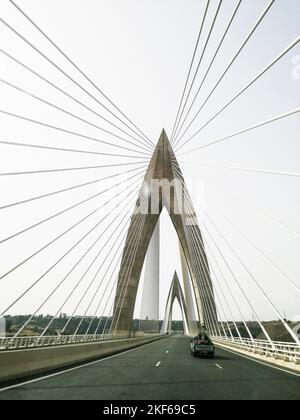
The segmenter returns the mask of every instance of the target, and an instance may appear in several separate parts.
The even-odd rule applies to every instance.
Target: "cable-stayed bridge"
[[[62,398],[57,389],[65,388],[65,398],[87,398],[91,388],[102,387],[101,398],[123,399],[286,398],[299,399],[300,319],[288,319],[281,306],[281,297],[299,302],[300,280],[250,234],[246,217],[243,226],[226,210],[190,188],[183,169],[187,155],[198,159],[202,152],[239,139],[247,133],[260,137],[260,131],[282,122],[299,127],[299,107],[259,120],[240,129],[200,143],[199,138],[207,127],[217,125],[220,117],[234,106],[258,83],[299,48],[299,35],[267,62],[237,91],[233,84],[229,100],[216,102],[216,110],[203,122],[201,117],[239,60],[279,3],[274,0],[266,2],[244,39],[209,89],[204,90],[234,25],[238,24],[241,10],[250,2],[239,0],[231,8],[223,1],[204,1],[198,34],[170,136],[163,128],[158,140],[148,136],[54,40],[18,1],[7,0],[16,20],[0,17],[1,30],[14,39],[13,49],[0,47],[1,58],[12,72],[0,78],[1,87],[14,98],[1,105],[3,163],[0,175],[5,193],[0,204],[1,224],[0,310],[3,324],[11,324],[0,338],[0,382],[29,379],[27,384],[3,387],[0,398]],[[163,211],[167,213],[175,232],[178,263],[173,270],[174,278],[162,279],[161,268],[167,260],[161,257],[161,227]],[[298,171],[210,163],[200,160],[193,163],[201,171],[205,169],[244,173],[297,181],[300,175]],[[258,206],[233,197],[234,202],[246,208],[270,227],[275,243],[277,229],[283,232],[293,246],[300,233],[289,224],[270,215]],[[206,330],[216,345],[216,360],[194,360],[189,353],[189,337],[196,336],[201,328]],[[177,299],[183,322],[183,336],[172,336],[173,305]],[[71,369],[41,380],[38,388],[32,387],[31,376],[67,368]],[[263,267],[274,283],[259,275],[256,264]],[[221,32],[218,24],[224,12],[229,16]],[[23,59],[22,48],[32,53],[33,61]],[[243,246],[236,246],[233,235],[227,235],[229,226]],[[160,290],[167,283],[167,297],[161,302]],[[26,37],[22,25],[29,26],[34,36]],[[81,384],[77,395],[67,384]],[[268,394],[266,383],[274,385],[273,395]],[[30,109],[22,107],[23,99],[33,105]],[[266,306],[270,317],[268,321],[262,314]],[[245,258],[244,249],[251,249],[251,257]],[[17,155],[13,169],[9,157]],[[91,363],[75,368],[71,367],[79,363]],[[210,386],[203,387],[198,376]],[[49,118],[41,118],[43,108]],[[200,207],[193,204],[200,199]]]

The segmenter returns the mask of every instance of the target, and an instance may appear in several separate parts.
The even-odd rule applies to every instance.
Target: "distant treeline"
[[[76,316],[70,319],[66,314],[62,313],[59,317],[55,318],[46,334],[50,336],[63,334],[64,335],[83,334],[96,334],[109,333],[112,321],[112,317],[105,317],[97,318]],[[41,315],[33,317],[26,329],[25,328],[21,335],[31,336],[40,335],[54,317],[50,315]],[[281,322],[276,320],[262,323],[273,340],[280,341],[292,342],[293,340]],[[228,321],[228,323],[219,323],[219,327],[222,335],[225,331],[228,336],[238,337],[237,328],[243,338],[249,338],[249,335],[243,322],[236,322]],[[134,319],[132,323],[132,332],[140,331],[158,333],[161,329],[162,321],[155,321]],[[27,321],[31,315],[27,315],[5,316],[6,322],[6,330],[8,335],[14,335]],[[258,323],[250,320],[247,325],[254,339],[266,339]],[[177,321],[175,319],[172,323],[172,331],[183,331],[183,320]],[[292,328],[295,326],[292,322],[290,324]]]
[[[51,336],[61,334],[65,335],[80,334],[86,334],[87,332],[90,334],[96,334],[108,333],[110,329],[112,321],[112,317],[105,317],[97,318],[76,316],[70,320],[66,314],[61,314],[59,317],[55,318],[48,330],[47,329],[46,335]],[[26,329],[24,330],[22,335],[40,335],[47,326],[54,316],[48,315],[41,315],[39,316],[33,317]],[[5,316],[6,322],[6,329],[7,333],[12,335],[18,331],[27,321],[31,315],[25,315]],[[152,323],[149,321],[134,319],[132,325],[132,331],[138,331],[147,327],[147,323]],[[183,331],[183,321],[172,321],[172,330],[177,331]],[[154,321],[156,327],[153,327],[153,331],[146,331],[149,332],[159,332],[162,325],[162,321]]]

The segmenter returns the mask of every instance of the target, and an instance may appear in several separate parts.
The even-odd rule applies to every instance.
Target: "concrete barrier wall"
[[[31,349],[6,351],[0,352],[0,383],[3,383],[20,379],[25,379],[41,373],[50,372],[62,368],[98,359],[140,346],[162,338],[164,336],[154,336],[150,337],[144,337],[125,339],[121,339],[108,341],[49,347]]]

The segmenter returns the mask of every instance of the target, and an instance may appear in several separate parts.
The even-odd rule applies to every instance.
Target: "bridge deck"
[[[0,392],[0,400],[15,399],[32,399],[36,400],[45,399],[97,399],[118,400],[161,399],[171,400],[234,399],[253,400],[262,399],[285,400],[300,400],[300,375],[289,373],[261,364],[217,347],[215,360],[195,358],[191,357],[189,351],[189,338],[179,336],[158,341],[144,346],[140,348],[81,367],[34,381]]]

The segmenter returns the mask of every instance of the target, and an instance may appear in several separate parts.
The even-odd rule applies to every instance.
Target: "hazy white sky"
[[[156,144],[162,128],[171,133],[205,5],[204,0],[19,0],[19,4],[45,31]],[[300,316],[300,296],[282,276],[215,211],[210,202],[219,208],[300,288],[299,237],[242,205],[238,201],[243,201],[300,233],[299,178],[234,171],[204,167],[200,163],[300,172],[299,161],[300,151],[299,138],[300,114],[204,150],[178,157],[201,222],[205,222],[262,319],[272,319],[276,316],[251,279],[210,224],[204,220],[202,212],[204,208],[245,262],[279,310],[290,318]],[[300,55],[300,44],[295,48],[181,151],[185,151],[299,107],[300,102],[300,79],[293,77],[295,57]],[[300,2],[296,0],[276,0],[274,5],[189,132],[191,134],[212,116],[299,35],[300,19]],[[1,274],[5,273],[69,227],[128,186],[128,191],[120,196],[122,205],[126,204],[125,195],[140,184],[125,183],[74,210],[1,245]],[[120,167],[0,178],[0,206],[24,199],[125,171],[128,167]],[[101,156],[28,149],[0,144],[1,172],[115,164],[146,160],[142,154],[140,159]],[[0,281],[0,312],[19,294],[42,275],[54,262],[100,220],[97,213],[57,243]],[[1,211],[1,238],[5,238],[69,206],[113,185],[115,179],[56,196]],[[0,114],[1,141],[7,141],[130,155],[134,153],[61,133]],[[122,146],[127,144],[0,83],[0,109],[23,115]],[[106,112],[0,22],[0,48],[18,59],[93,109],[110,118]],[[210,91],[267,4],[266,0],[244,0],[233,25],[195,105],[195,110]],[[0,52],[0,78],[20,87],[107,129],[109,125],[23,69]],[[4,19],[98,98],[103,99],[7,0],[0,0],[0,16]],[[39,304],[62,279],[99,235],[101,229],[94,232],[12,309],[11,313],[33,313]],[[180,271],[176,234],[165,213],[161,225],[161,317],[174,270]],[[108,238],[109,230],[83,262],[68,278],[42,309],[41,313],[55,313]],[[224,0],[216,25],[196,82],[198,87],[236,5],[236,0]],[[70,314],[102,263],[100,274],[111,273],[113,269],[105,251],[62,311]],[[228,271],[216,253],[231,289],[235,294],[247,319],[252,317],[252,312],[240,294]],[[199,50],[201,53],[218,1],[212,0]],[[78,312],[83,313],[97,287],[95,281]],[[224,291],[236,319],[240,318],[225,286]],[[102,288],[88,313],[94,313]],[[104,228],[115,218],[113,214],[103,223]],[[181,317],[177,306],[174,317]],[[140,311],[138,299],[136,316]],[[202,233],[209,240],[205,228]],[[102,218],[108,213],[101,211]]]

